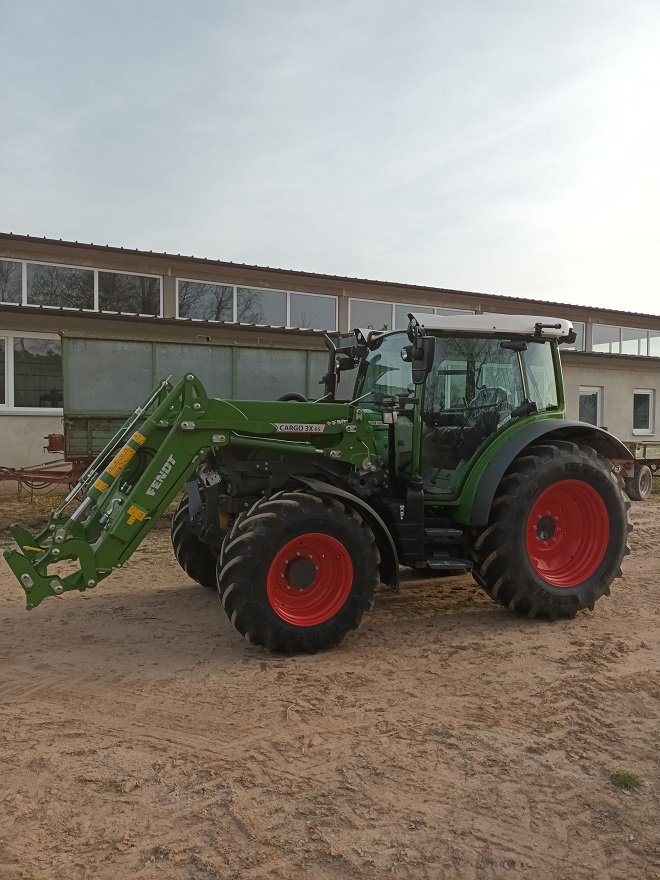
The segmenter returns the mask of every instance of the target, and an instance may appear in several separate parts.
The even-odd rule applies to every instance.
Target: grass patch
[[[618,771],[611,773],[610,780],[615,787],[625,791],[635,791],[641,786],[642,782],[639,776],[634,773],[627,771]]]

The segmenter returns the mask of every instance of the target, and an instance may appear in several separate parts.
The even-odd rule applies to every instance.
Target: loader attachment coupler
[[[21,525],[13,525],[10,530],[18,549],[5,550],[4,557],[25,591],[28,609],[36,607],[44,598],[68,591],[92,588],[115,568],[125,562],[175,495],[196,463],[206,454],[212,442],[212,431],[203,422],[209,399],[200,381],[189,373],[173,386],[168,379],[161,382],[134,412],[86,470],[78,483],[51,515],[45,528],[34,535]]]

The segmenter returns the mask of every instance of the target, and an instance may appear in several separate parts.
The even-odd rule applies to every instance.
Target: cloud
[[[312,4],[290,0],[218,3],[195,0],[185,7],[146,0],[137,4],[44,3],[15,5],[5,12],[4,50],[0,66],[4,91],[0,162],[0,227],[9,230],[316,271],[655,311],[660,270],[656,264],[659,130],[657,51],[660,13],[655,3],[580,3],[469,2],[459,5],[423,0],[412,7],[386,0]]]

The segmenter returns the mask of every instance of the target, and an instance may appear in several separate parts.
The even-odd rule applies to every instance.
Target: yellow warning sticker
[[[142,521],[146,517],[147,511],[135,505],[131,505],[127,512],[129,516],[127,523],[132,526],[136,521]]]
[[[133,434],[132,438],[134,441],[140,445],[143,445],[146,441],[146,437],[140,433],[138,432],[137,432]]]
[[[106,469],[105,471],[113,477],[117,477],[118,475],[135,455],[137,451],[128,446],[124,446]]]
[[[97,481],[93,484],[93,488],[94,488],[101,493],[105,492],[109,488],[109,484],[101,479],[97,479]]]

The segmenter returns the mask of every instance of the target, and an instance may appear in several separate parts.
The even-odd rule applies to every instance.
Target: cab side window
[[[500,338],[438,338],[436,343],[436,353],[433,369],[426,386],[423,417],[425,426],[422,447],[422,475],[428,489],[436,488],[451,495],[456,491],[469,462],[483,442],[509,420],[512,412],[523,400],[523,386],[517,353],[500,347]]]

